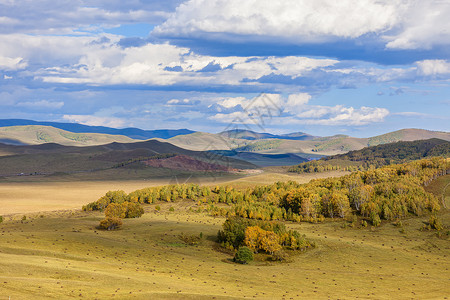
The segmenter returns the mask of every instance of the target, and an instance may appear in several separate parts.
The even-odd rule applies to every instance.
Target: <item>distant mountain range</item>
[[[136,179],[163,178],[175,176],[213,176],[217,174],[232,173],[244,169],[256,169],[255,165],[242,160],[232,158],[209,152],[192,151],[180,148],[168,143],[155,140],[150,140],[132,143],[113,143],[102,145],[81,147],[65,146],[53,143],[23,146],[0,144],[0,182],[3,176],[7,180],[25,178],[50,179],[55,176],[59,178],[67,178],[83,180],[122,179]]]
[[[2,119],[0,122],[0,127],[34,125],[49,126],[75,133],[96,133],[127,136],[132,139],[145,140],[155,138],[167,139],[172,137],[194,133],[195,131],[184,129],[170,130],[172,129],[150,130],[144,130],[136,128],[129,128],[119,129],[101,126],[91,126],[74,123],[45,122],[44,122],[21,119]]]
[[[264,139],[275,139],[296,140],[311,140],[317,137],[302,132],[298,132],[281,135],[276,135],[268,133],[260,133],[248,130],[235,129],[233,130],[226,131],[219,133],[220,136],[228,138],[237,139],[255,140]]]
[[[0,143],[20,145],[30,145],[48,143],[56,143],[68,146],[90,146],[107,144],[112,142],[127,143],[133,143],[144,140],[153,139],[170,143],[178,147],[193,151],[226,151],[256,153],[267,155],[293,154],[296,156],[289,156],[289,160],[293,159],[295,163],[299,163],[297,156],[307,159],[346,153],[350,151],[359,150],[365,147],[401,141],[410,141],[434,138],[450,141],[450,132],[431,131],[420,129],[404,129],[369,138],[357,138],[344,135],[338,135],[326,137],[317,137],[301,132],[279,135],[268,133],[262,133],[239,129],[225,131],[216,134],[203,132],[197,132],[186,129],[172,130],[143,130],[135,128],[117,129],[99,126],[89,126],[73,123],[39,122],[28,120],[10,119],[8,120],[0,120]],[[247,158],[253,157],[249,161],[259,161],[261,157],[256,157],[248,155],[243,156]],[[287,157],[272,156],[273,159],[282,159],[288,164]]]

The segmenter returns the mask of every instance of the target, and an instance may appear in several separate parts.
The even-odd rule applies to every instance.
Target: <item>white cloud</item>
[[[191,0],[179,6],[174,14],[164,23],[153,30],[155,34],[174,36],[195,36],[201,33],[218,33],[223,32],[241,35],[272,36],[285,37],[291,40],[302,41],[315,41],[328,36],[334,36],[348,38],[354,38],[370,32],[378,32],[388,30],[394,25],[396,18],[396,6],[386,1],[354,0],[342,0],[338,1],[322,0],[309,1],[305,0],[288,0],[282,1],[260,0]]]
[[[64,114],[63,119],[68,121],[82,124],[92,126],[103,126],[117,128],[121,128],[125,127],[126,123],[125,121],[119,118],[113,117],[104,117],[92,115],[65,115]]]
[[[117,26],[117,24],[138,23],[158,23],[166,19],[180,1],[181,0],[149,1],[126,1],[114,0],[78,1],[58,0],[57,2],[50,0],[36,0],[30,1],[19,0],[15,1],[0,1],[0,24],[5,25],[0,27],[0,32],[5,33],[15,33],[20,32],[24,33],[45,34],[49,34],[74,33],[83,34],[83,31],[98,31],[101,27],[105,28]]]
[[[418,68],[418,73],[422,75],[429,76],[446,74],[450,74],[450,62],[446,60],[424,60],[422,61],[416,62],[416,64]]]
[[[387,48],[400,49],[429,49],[436,45],[450,45],[450,17],[450,2],[440,0],[414,1],[410,0],[403,3],[398,7],[400,13],[400,17],[397,24],[398,29],[391,34],[387,34],[383,37],[389,42],[386,45]]]
[[[385,117],[389,115],[389,111],[385,108],[369,107],[363,106],[359,108],[350,107],[346,107],[342,105],[330,106],[307,105],[311,97],[308,93],[301,93],[299,94],[291,94],[286,98],[276,94],[264,94],[252,99],[241,99],[231,98],[235,102],[229,102],[234,104],[238,102],[241,106],[247,103],[255,103],[255,108],[250,104],[247,109],[242,110],[229,113],[217,113],[209,118],[213,120],[224,123],[233,123],[250,124],[260,126],[272,122],[276,124],[286,124],[286,122],[294,124],[317,125],[330,125],[359,126],[377,122],[382,122]],[[222,100],[219,104],[224,102]]]
[[[175,12],[162,24],[152,32],[157,35],[171,37],[201,37],[211,39],[239,39],[243,41],[251,39],[276,42],[285,40],[294,43],[305,43],[331,41],[338,39],[354,39],[367,34],[374,34],[381,42],[386,43],[386,48],[405,49],[429,48],[435,45],[450,45],[450,17],[450,2],[443,0],[418,1],[412,0],[342,0],[338,1],[326,0],[286,0],[282,1],[260,0],[191,0],[179,6]]]
[[[181,100],[177,99],[172,99],[166,102],[167,105],[192,105],[195,103],[189,99],[185,99]]]
[[[0,70],[18,70],[26,68],[29,64],[21,57],[16,57],[14,58],[2,56],[0,52]]]
[[[64,106],[64,102],[60,101],[55,101],[42,100],[38,101],[34,101],[20,102],[16,104],[17,106],[32,109],[59,109],[63,107]]]
[[[301,93],[297,94],[293,94],[289,95],[285,106],[284,109],[285,112],[291,112],[293,113],[298,109],[303,106],[307,104],[311,98],[310,94],[304,93]]]
[[[389,111],[384,108],[361,107],[360,109],[338,105],[334,107],[329,107],[319,106],[313,107],[304,113],[296,115],[301,119],[300,122],[313,125],[334,125],[357,126],[365,125],[377,122],[382,122],[385,117],[389,115]]]
[[[236,97],[232,98],[225,98],[221,100],[220,100],[216,103],[225,108],[233,108],[239,105],[242,107],[245,107],[247,102],[249,101],[247,98],[243,97]]]

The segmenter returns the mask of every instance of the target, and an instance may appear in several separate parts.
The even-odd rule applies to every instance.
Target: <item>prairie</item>
[[[121,189],[129,192],[141,187],[164,184],[168,181],[144,181],[50,182],[0,184],[2,209],[8,208],[10,212],[19,212],[21,200],[24,208],[30,204],[40,208],[40,212],[24,212],[6,217],[0,225],[0,293],[7,299],[64,299],[68,298],[103,299],[239,299],[249,298],[262,299],[337,299],[445,299],[450,293],[448,228],[450,224],[450,212],[444,208],[438,215],[446,229],[439,236],[435,231],[421,230],[428,220],[428,215],[404,219],[401,228],[385,221],[381,227],[354,228],[343,226],[343,220],[328,219],[322,224],[285,222],[288,228],[298,230],[317,246],[304,252],[291,253],[285,262],[274,262],[258,259],[247,265],[234,264],[231,260],[232,254],[221,249],[216,241],[217,232],[226,218],[213,217],[204,212],[197,212],[198,206],[192,201],[161,203],[144,206],[146,213],[139,219],[125,219],[122,229],[115,231],[103,231],[96,228],[104,215],[100,212],[81,212],[80,206],[96,199],[109,190]],[[240,187],[269,183],[279,180],[294,180],[305,182],[326,174],[291,175],[283,172],[284,168],[267,168],[266,172],[229,181],[205,180],[203,184],[225,184]],[[449,196],[446,187],[450,181],[450,174],[433,182],[427,189],[439,196]],[[186,245],[179,238],[180,234],[203,236],[197,246]],[[325,176],[338,176],[343,173],[335,172]],[[7,195],[15,195],[6,203]]]
[[[101,213],[55,213],[21,221],[8,221],[0,224],[1,237],[0,244],[0,292],[5,298],[18,299],[28,298],[39,299],[83,298],[88,299],[212,299],[241,299],[246,298],[269,299],[328,298],[351,299],[357,298],[372,299],[445,299],[450,293],[448,270],[450,250],[448,240],[437,237],[436,232],[419,230],[427,218],[415,218],[404,221],[406,230],[402,233],[393,224],[386,224],[376,229],[343,229],[340,222],[327,221],[323,224],[288,224],[288,227],[298,230],[316,243],[316,248],[290,257],[287,263],[256,261],[248,265],[235,264],[230,261],[232,255],[216,250],[215,237],[225,218],[215,218],[202,213],[189,212],[188,208],[195,205],[191,202],[160,204],[161,211],[155,211],[155,205],[147,205],[145,215],[138,219],[126,219],[122,230],[114,231],[101,231],[94,228],[102,217]],[[198,246],[186,246],[177,236],[182,233],[196,235],[202,234],[203,238]],[[441,215],[445,224],[449,224],[449,213]],[[175,207],[171,213],[168,207]]]
[[[146,179],[132,180],[99,180],[85,181],[86,175],[84,174],[79,181],[69,181],[66,175],[60,177],[56,176],[52,177],[53,182],[46,178],[38,179],[34,176],[35,181],[29,181],[29,178],[21,177],[17,177],[14,182],[0,182],[0,215],[20,214],[27,213],[36,213],[46,211],[79,209],[82,205],[96,200],[110,190],[123,190],[128,193],[141,188],[153,186],[190,182],[209,185],[224,184],[230,184],[237,187],[243,187],[252,186],[258,184],[269,184],[280,181],[294,180],[300,182],[307,182],[312,179],[345,174],[345,172],[332,172],[317,174],[303,174],[287,173],[284,168],[268,168],[265,172],[247,176],[237,175],[229,175],[194,177],[185,176],[177,177],[163,177],[158,179],[144,180]],[[111,174],[105,174],[104,178],[112,178]],[[121,178],[131,177],[128,173]],[[24,178],[23,183],[17,180]],[[68,178],[73,179],[73,176]]]

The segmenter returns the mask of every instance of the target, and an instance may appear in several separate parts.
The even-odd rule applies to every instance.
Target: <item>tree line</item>
[[[337,178],[317,179],[305,184],[301,184],[292,181],[275,183],[270,185],[263,185],[245,189],[237,189],[230,186],[220,186],[210,187],[193,184],[173,185],[146,188],[135,191],[127,195],[122,191],[109,192],[98,200],[83,207],[84,210],[105,210],[110,203],[133,203],[137,204],[189,200],[196,201],[199,206],[205,207],[211,214],[229,217],[240,217],[246,219],[266,221],[286,220],[296,222],[306,221],[311,222],[320,222],[327,218],[346,218],[355,215],[370,222],[375,226],[379,226],[382,220],[394,220],[403,218],[410,215],[420,216],[427,212],[435,212],[440,209],[441,203],[434,195],[425,191],[424,187],[437,177],[450,173],[450,160],[435,157],[430,159],[424,159],[407,163],[387,166],[376,169],[356,172]]]
[[[399,142],[368,147],[358,150],[349,152],[345,154],[340,154],[322,158],[318,160],[303,163],[289,168],[289,172],[304,173],[309,173],[324,172],[333,170],[358,171],[373,169],[392,164],[404,163],[406,162],[434,156],[450,157],[450,142],[434,138],[434,139],[405,142]]]

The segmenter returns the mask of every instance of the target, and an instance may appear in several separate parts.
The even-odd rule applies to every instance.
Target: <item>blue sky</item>
[[[286,0],[282,1],[252,0],[131,1],[103,0],[90,1],[48,0],[24,1],[0,0],[0,118],[21,118],[45,121],[74,122],[115,127],[137,127],[145,129],[180,128],[212,132],[238,127],[278,133],[303,131],[315,135],[345,134],[366,137],[403,128],[419,128],[444,131],[450,131],[450,3],[445,0],[415,1],[394,0],[388,1],[360,0]]]

